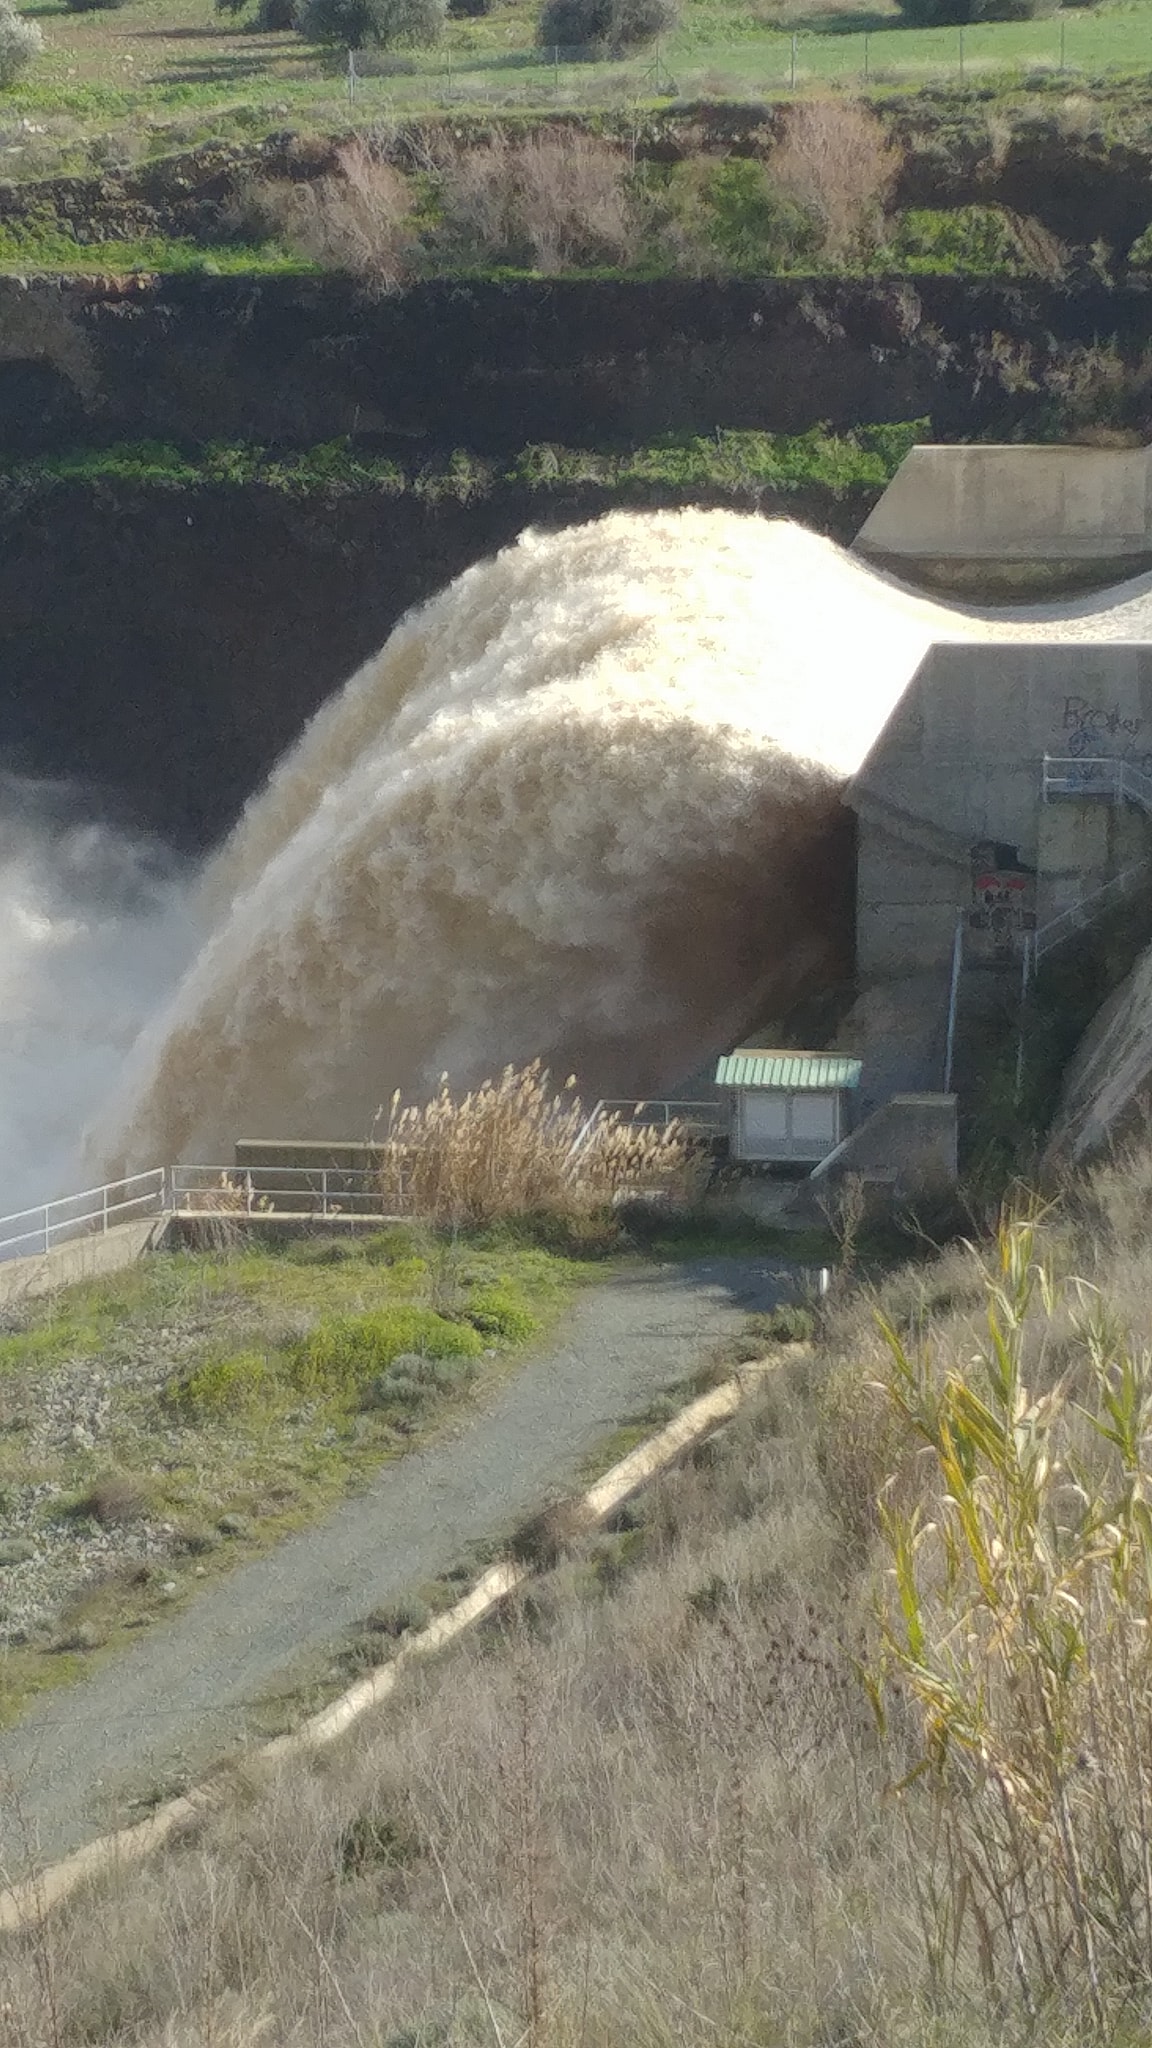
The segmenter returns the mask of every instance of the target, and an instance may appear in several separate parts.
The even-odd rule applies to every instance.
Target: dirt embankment
[[[299,447],[351,435],[367,446],[404,453],[459,446],[497,454],[545,439],[588,448],[640,444],[667,433],[707,434],[724,427],[800,433],[819,421],[837,428],[928,415],[939,438],[1066,432],[1099,415],[1103,389],[1109,425],[1147,425],[1149,292],[1139,286],[1023,284],[935,277],[909,281],[814,279],[614,281],[610,280],[437,281],[386,297],[339,278],[138,276],[127,279],[0,279],[0,450],[34,453],[82,442],[154,437],[189,443],[242,439]]]

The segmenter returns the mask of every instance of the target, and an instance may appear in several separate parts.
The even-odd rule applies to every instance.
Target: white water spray
[[[173,1000],[150,1025],[95,1139],[94,1159],[111,1170],[182,1157],[227,1164],[237,1136],[359,1137],[394,1087],[419,1094],[447,1070],[458,1083],[539,1054],[593,1095],[659,1092],[683,1079],[768,1006],[783,1005],[832,971],[827,848],[842,779],[857,765],[931,640],[966,630],[940,606],[903,596],[802,528],[729,514],[691,512],[610,518],[555,534],[528,533],[400,624],[388,643],[316,717],[207,871],[201,900],[209,935]]]
[[[0,774],[0,1212],[58,1195],[81,1182],[79,1131],[111,1088],[145,1018],[171,986],[188,956],[190,937],[176,863],[166,851],[95,822],[79,794],[68,788]]]

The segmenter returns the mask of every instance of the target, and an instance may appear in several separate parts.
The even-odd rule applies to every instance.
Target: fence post
[[[965,75],[965,33],[964,26],[960,25],[958,33],[959,77],[963,83]]]
[[[1062,73],[1066,68],[1066,23],[1062,15],[1059,25],[1060,41],[1059,69]]]
[[[108,1187],[106,1183],[102,1190],[102,1234],[106,1235],[108,1231]]]
[[[50,1251],[49,1206],[45,1204],[43,1210],[43,1250],[46,1255]]]
[[[796,82],[797,35],[794,31],[791,36],[790,47],[790,89],[794,90]]]
[[[357,76],[355,68],[354,50],[350,47],[347,53],[347,84],[349,104],[353,106],[355,99]]]
[[[864,57],[863,76],[865,85],[868,85],[870,78],[870,40],[869,31],[864,31]]]
[[[328,1171],[325,1167],[321,1169],[322,1177],[322,1217],[327,1218],[328,1214]]]
[[[553,58],[554,80],[554,91],[558,97],[559,89],[559,46],[554,44]]]

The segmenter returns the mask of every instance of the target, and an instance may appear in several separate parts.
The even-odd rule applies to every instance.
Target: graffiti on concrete
[[[970,850],[972,889],[969,929],[975,936],[975,952],[995,958],[1009,957],[1018,950],[1021,935],[1036,928],[1036,871],[1021,861],[1016,846],[990,841],[979,841]]]
[[[1149,746],[1145,720],[1139,716],[1123,714],[1117,705],[1105,705],[1079,695],[1067,695],[1064,700],[1062,724],[1063,745],[1067,755],[1076,758],[1095,756],[1127,760],[1144,772],[1152,774],[1152,750]]]

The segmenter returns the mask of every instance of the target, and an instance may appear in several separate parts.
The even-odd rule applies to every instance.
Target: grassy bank
[[[264,1789],[254,1780],[190,1841],[64,1907],[40,1940],[5,1953],[6,1993],[33,2040],[50,1968],[55,2043],[229,2038],[469,2044],[532,2038],[543,2048],[628,2041],[784,2048],[1022,2048],[1028,2043],[1135,2048],[1152,2020],[1145,1967],[1149,1899],[1139,1880],[1149,1727],[1145,1510],[1152,1393],[1138,1355],[1152,1336],[1144,1241],[1150,1158],[1135,1153],[1071,1192],[1062,1211],[973,1252],[958,1246],[880,1279],[878,1304],[842,1288],[827,1307],[815,1349],[787,1353],[749,1410],[595,1535],[573,1537],[512,1608],[434,1666],[410,1670],[394,1703],[319,1768],[297,1767]]]
[[[858,428],[842,436],[817,427],[799,436],[719,429],[714,436],[670,435],[644,446],[620,451],[570,448],[551,443],[526,447],[509,462],[462,449],[433,462],[406,465],[393,458],[366,453],[349,438],[285,454],[248,444],[216,444],[192,453],[167,443],[142,442],[83,448],[28,460],[0,460],[0,481],[35,485],[103,481],[174,487],[262,487],[288,493],[330,489],[383,491],[420,497],[468,499],[507,486],[541,491],[587,481],[621,488],[646,484],[730,487],[763,486],[783,491],[816,484],[837,492],[857,488],[884,488],[909,448],[929,434],[929,422],[922,420]]]
[[[426,1440],[445,1417],[515,1367],[519,1352],[546,1334],[580,1285],[603,1268],[598,1259],[479,1237],[452,1241],[396,1227],[369,1237],[152,1257],[136,1268],[9,1315],[0,1346],[0,1718],[11,1718],[31,1692],[77,1677],[95,1653],[119,1645],[219,1573],[312,1521],[385,1462]]]

